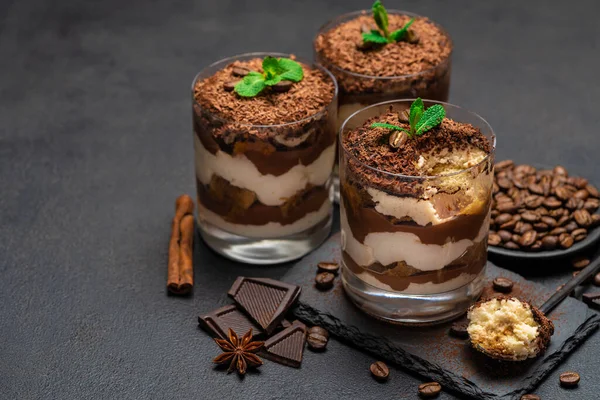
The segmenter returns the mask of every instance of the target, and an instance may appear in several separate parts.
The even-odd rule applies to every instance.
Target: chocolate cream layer
[[[301,219],[311,212],[317,212],[329,198],[329,185],[308,187],[303,191],[298,193],[280,206],[268,206],[259,202],[254,193],[246,189],[238,188],[221,178],[214,176],[210,185],[204,185],[197,179],[198,198],[202,205],[228,222],[241,225],[265,225],[271,222],[275,222],[284,225],[291,224]]]
[[[326,149],[334,145],[336,141],[335,131],[332,127],[334,122],[322,120],[318,123],[312,123],[305,126],[301,132],[280,132],[280,135],[273,135],[270,140],[263,140],[253,137],[243,130],[224,132],[215,127],[208,128],[196,114],[193,122],[195,133],[206,150],[215,155],[219,150],[231,155],[242,154],[252,162],[261,174],[266,175],[281,176],[299,164],[307,166],[317,160]],[[225,130],[229,129],[226,124],[220,129]]]

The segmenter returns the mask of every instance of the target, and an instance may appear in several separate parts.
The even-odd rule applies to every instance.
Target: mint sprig
[[[380,0],[376,0],[372,6],[372,15],[379,30],[372,29],[371,31],[362,33],[363,43],[385,44],[392,43],[407,39],[408,30],[415,20],[414,18],[413,18],[401,28],[390,33],[389,30],[389,23],[387,10],[385,9]]]
[[[411,138],[418,136],[441,124],[446,115],[443,106],[436,104],[425,109],[424,104],[421,98],[417,98],[411,105],[408,115],[410,129],[406,129],[398,125],[378,122],[371,124],[370,128],[382,128],[389,129],[393,131],[403,131]]]
[[[235,85],[234,91],[242,97],[254,97],[261,93],[266,87],[273,86],[284,80],[295,82],[300,82],[303,78],[303,70],[301,65],[296,61],[286,58],[276,58],[268,56],[263,61],[262,66],[263,72],[250,71],[242,80]]]

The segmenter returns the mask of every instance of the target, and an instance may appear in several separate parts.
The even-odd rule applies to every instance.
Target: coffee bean
[[[408,139],[408,135],[403,131],[398,131],[400,130],[396,131],[393,131],[391,135],[389,137],[389,145],[393,148],[398,148],[402,147],[406,143]]]
[[[550,228],[554,228],[556,225],[557,227],[557,222],[554,218],[547,216],[542,216],[540,219],[542,223],[545,223]]]
[[[594,285],[599,286],[600,286],[600,273],[599,273],[594,276],[594,280],[593,281]]]
[[[561,208],[557,208],[559,209],[550,210],[548,214],[551,217],[555,218],[559,218],[563,216],[565,211],[565,210]]]
[[[406,41],[411,44],[415,44],[419,43],[420,39],[418,35],[414,30],[410,29],[406,32]]]
[[[310,332],[309,330],[306,340],[308,347],[312,349],[312,350],[321,351],[325,349],[327,345],[328,341],[328,337],[324,336],[317,332]]]
[[[572,197],[565,203],[565,207],[570,210],[575,210],[583,208],[584,202],[582,199],[579,199]]]
[[[234,90],[235,86],[239,81],[231,81],[223,84],[223,88],[226,92],[230,92]]]
[[[509,293],[512,291],[514,284],[512,280],[502,277],[498,277],[493,280],[493,286],[494,290],[495,290],[502,293]]]
[[[317,266],[319,272],[330,272],[336,274],[339,269],[339,264],[334,262],[319,262]]]
[[[381,361],[378,361],[370,365],[370,370],[374,378],[379,381],[384,381],[388,379],[389,375],[389,369],[385,363]]]
[[[544,232],[548,230],[549,228],[550,227],[546,224],[542,222],[538,222],[533,225],[533,227],[536,231],[540,232]]]
[[[573,260],[572,263],[573,268],[578,269],[582,269],[589,265],[591,260],[585,257],[578,257]]]
[[[243,67],[234,67],[232,70],[232,75],[238,77],[243,77],[247,75],[251,71],[247,68]]]
[[[499,186],[498,186],[495,181],[492,186],[492,194],[494,194],[498,193],[500,189],[499,190]]]
[[[507,213],[503,213],[499,215],[498,216],[494,221],[497,225],[501,225],[511,220],[512,220],[513,216],[511,214]]]
[[[592,219],[590,214],[587,210],[583,209],[579,209],[581,210],[577,210],[573,213],[573,217],[579,226],[586,228],[591,226],[592,224]]]
[[[565,201],[572,197],[574,193],[573,191],[564,186],[558,186],[560,187],[556,187],[554,192],[557,198],[561,199],[561,200]]]
[[[523,179],[519,179],[515,178],[513,182],[514,186],[518,188],[519,189],[527,189],[527,188],[530,183],[527,181]]]
[[[598,198],[600,197],[600,193],[596,187],[590,184],[587,184],[585,188],[591,197]]]
[[[526,211],[522,213],[521,214],[522,219],[528,222],[537,222],[540,218],[541,217],[537,214],[533,212],[529,211]]]
[[[542,195],[544,194],[544,190],[542,186],[542,185],[535,183],[528,185],[528,190],[533,193],[540,195]]]
[[[588,180],[584,178],[578,177],[569,177],[567,182],[578,189],[584,189],[588,184]]]
[[[468,321],[455,321],[451,326],[449,333],[452,336],[463,339],[467,339],[469,336],[467,328],[468,328]]]
[[[292,87],[294,82],[287,80],[283,80],[272,86],[270,87],[276,92],[285,92],[289,91]]]
[[[519,245],[511,241],[507,242],[504,245],[505,248],[510,249],[516,250],[520,248]]]
[[[557,221],[557,226],[561,227],[565,225],[565,224],[571,220],[570,216],[563,215],[562,217],[561,215]]]
[[[538,396],[534,394],[524,394],[526,395],[521,396],[520,400],[540,400],[542,399]]]
[[[568,371],[570,372],[564,372],[560,374],[560,384],[564,387],[573,387],[577,386],[580,380],[580,375],[576,372]]]
[[[497,180],[497,183],[500,188],[506,190],[510,189],[513,185],[513,182],[510,180],[506,178],[502,178]]]
[[[498,236],[500,236],[500,237],[503,242],[507,242],[511,240],[512,234],[508,231],[505,230],[501,230],[497,232]]]
[[[511,237],[511,241],[516,242],[514,243],[519,243],[520,239],[521,239],[521,235],[515,234],[514,233]]]
[[[324,290],[329,289],[333,286],[335,277],[332,273],[326,272],[321,272],[323,273],[318,273],[315,278],[316,285],[318,289],[320,289]]]
[[[594,213],[599,207],[600,209],[600,200],[593,198],[588,198],[590,199],[586,200],[583,206],[584,209],[591,213]]]
[[[439,383],[435,382],[427,382],[429,383],[424,383],[418,386],[418,392],[420,396],[426,398],[430,398],[438,396],[441,391],[441,386]]]
[[[515,226],[517,222],[518,221],[514,218],[509,221],[499,226],[501,230],[512,230]]]
[[[551,196],[545,199],[544,200],[542,204],[546,207],[550,209],[554,209],[559,208],[562,204],[562,202],[557,199],[556,198]]]
[[[584,189],[580,189],[574,193],[573,197],[578,199],[585,200],[589,197],[589,193]]]
[[[558,165],[559,166],[554,167],[553,172],[555,175],[564,176],[568,176],[568,173],[566,169],[562,166]]]
[[[547,250],[551,250],[555,249],[558,244],[558,237],[556,236],[546,236],[541,240],[542,244],[542,247]]]
[[[571,232],[576,229],[578,229],[578,226],[576,222],[574,221],[572,221],[563,226],[565,228],[567,232]]]
[[[514,162],[511,160],[502,160],[504,161],[497,162],[495,165],[495,169],[496,171],[500,171],[506,169],[511,168],[514,166]]]
[[[548,233],[551,235],[555,235],[557,236],[563,233],[567,232],[565,228],[561,227],[556,227],[558,228],[555,228]]]
[[[537,239],[537,234],[535,231],[531,230],[526,232],[521,236],[521,237],[518,242],[521,247],[528,247],[534,244]]]
[[[543,207],[539,207],[534,210],[534,212],[535,212],[541,216],[547,216],[549,215],[549,211],[545,208]]]
[[[309,328],[307,332],[308,333],[315,333],[320,335],[323,336],[328,339],[329,337],[329,332],[325,329],[319,326],[314,326],[310,328]]]
[[[575,242],[578,242],[584,240],[587,236],[587,229],[583,228],[579,228],[581,229],[577,229],[571,232],[571,234]]]
[[[591,216],[592,222],[592,223],[591,227],[595,227],[600,226],[600,214],[594,214]]]
[[[531,175],[536,173],[536,168],[530,165],[524,164],[520,165],[519,165],[514,168],[514,173],[516,174]]]
[[[542,249],[542,244],[541,240],[536,240],[536,241],[530,248],[531,251],[538,251]],[[538,237],[539,239],[539,234]]]
[[[561,247],[565,249],[570,248],[574,243],[573,237],[567,233],[563,233],[558,238],[560,246]]]
[[[497,234],[493,233],[490,233],[488,237],[488,245],[493,246],[498,246],[502,241],[501,237]]]
[[[544,198],[539,196],[533,195],[529,195],[531,196],[526,196],[524,200],[524,203],[526,207],[531,209],[535,209],[541,206],[544,200]]]
[[[526,232],[533,229],[533,227],[531,224],[520,221],[518,221],[515,226],[513,230],[516,233],[520,235],[521,235]]]

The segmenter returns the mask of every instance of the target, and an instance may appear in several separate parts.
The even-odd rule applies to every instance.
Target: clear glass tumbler
[[[332,72],[338,82],[339,90],[339,103],[337,125],[338,130],[350,115],[366,106],[395,99],[410,98],[417,98],[428,99],[446,102],[449,96],[451,72],[451,54],[439,64],[429,69],[412,74],[393,76],[374,76],[366,75],[347,70],[338,66],[323,53],[318,50],[317,42],[324,33],[339,25],[365,14],[369,14],[371,10],[362,10],[341,15],[328,22],[320,28],[313,42],[314,57],[317,62]],[[334,177],[335,195],[337,201],[339,198],[338,166],[336,162]],[[399,10],[388,10],[388,14],[406,15],[412,17],[421,17],[416,14]],[[450,37],[446,32],[446,40],[452,45]],[[441,32],[445,32],[441,26],[435,24]]]
[[[413,99],[384,102],[364,108],[350,116],[340,130],[340,195],[343,268],[342,273],[344,288],[351,299],[359,308],[380,319],[402,324],[429,324],[445,321],[461,315],[480,296],[483,286],[486,262],[493,175],[495,136],[489,124],[480,116],[456,106],[441,102],[425,101],[426,105],[443,104],[447,117],[459,122],[469,123],[480,129],[492,147],[492,152],[480,162],[470,168],[446,175],[430,176],[408,176],[386,172],[364,164],[345,148],[343,139],[353,127],[361,126],[369,119],[392,110],[399,113],[409,108]],[[382,187],[381,182],[393,182]]]
[[[218,61],[200,72],[193,81],[192,88],[195,163],[198,203],[198,225],[202,237],[212,249],[233,260],[255,264],[274,264],[296,259],[313,250],[327,238],[331,229],[333,196],[332,175],[336,149],[337,86],[331,73],[320,66],[316,66],[333,82],[335,92],[330,103],[314,114],[301,120],[273,125],[253,125],[225,119],[213,111],[204,108],[195,100],[194,91],[197,82],[206,79],[235,61],[243,61],[268,56],[291,58],[289,54],[269,53],[249,53]],[[296,60],[306,65],[312,65],[302,60]]]

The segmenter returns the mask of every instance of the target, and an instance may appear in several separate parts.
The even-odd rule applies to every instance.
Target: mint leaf
[[[422,116],[424,111],[424,104],[421,98],[418,98],[411,104],[409,116],[409,121],[411,129],[411,133],[415,133],[415,128]]]
[[[388,43],[388,40],[383,36],[382,36],[380,32],[375,30],[373,30],[369,33],[362,33],[363,41],[364,42],[368,42],[380,44],[384,44]]]
[[[294,82],[298,82],[302,80],[304,76],[302,66],[297,62],[293,60],[286,58],[279,58],[278,61],[279,67],[281,71],[281,80],[288,80]]]
[[[389,37],[388,30],[389,23],[388,20],[388,16],[387,12],[385,8],[380,1],[381,0],[376,0],[372,6],[372,11],[373,17],[377,25],[383,32],[383,36],[387,38]]]
[[[242,80],[235,85],[234,90],[237,94],[243,97],[253,97],[257,95],[266,87],[264,75],[254,71],[250,71]]]
[[[405,38],[408,31],[408,28],[414,23],[415,19],[411,17],[411,20],[402,27],[402,28],[395,31],[390,34],[390,39],[391,39],[396,42],[397,42]]]
[[[381,123],[375,122],[377,123],[372,123],[371,128],[375,128],[379,127],[380,128],[384,128],[388,129],[395,130],[403,131],[409,134],[410,134],[410,132],[404,128],[397,125],[386,123]]]
[[[270,79],[265,79],[264,81],[265,85],[270,86],[272,86],[278,83],[282,80],[283,80],[281,75],[277,75]]]
[[[270,56],[264,58],[262,65],[263,71],[266,79],[268,80],[272,79],[276,76],[281,74],[281,70],[278,59]]]
[[[420,135],[434,127],[439,125],[445,117],[445,110],[442,105],[437,104],[428,108],[423,112],[422,116],[415,126],[415,134]]]

